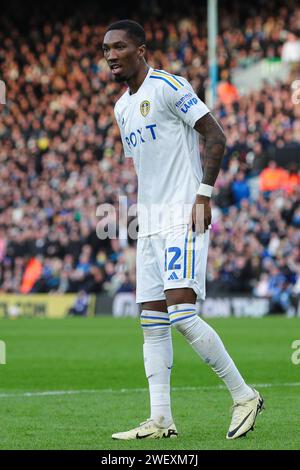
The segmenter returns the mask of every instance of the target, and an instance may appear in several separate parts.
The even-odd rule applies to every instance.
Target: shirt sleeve
[[[168,84],[163,87],[164,99],[166,104],[171,112],[187,124],[193,128],[196,122],[206,114],[210,112],[209,108],[198,97],[189,83],[183,77],[173,77],[177,82],[173,87]]]
[[[123,126],[122,119],[120,121],[120,118],[116,109],[117,108],[114,108],[114,112],[115,116],[120,132],[122,143],[123,144],[124,154],[126,158],[132,158],[132,153],[128,143],[125,138]]]

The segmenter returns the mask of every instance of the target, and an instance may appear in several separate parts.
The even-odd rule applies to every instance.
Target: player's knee
[[[183,319],[179,319],[172,322],[171,320],[171,323],[174,328],[186,337],[187,341],[188,340],[192,333],[194,328],[196,325],[199,318],[196,314],[190,316],[190,317]]]
[[[170,327],[170,322],[169,318],[168,313],[164,312],[159,312],[147,310],[143,310],[140,317],[141,326],[144,332],[144,334],[149,332],[149,336],[152,336],[151,332],[154,332],[153,336],[160,336],[165,334],[169,331]]]
[[[165,326],[167,327],[147,328],[143,328],[144,342],[154,344],[158,344],[163,341],[169,341],[171,338],[171,326]]]
[[[196,308],[195,304],[191,303],[181,303],[168,307],[169,317],[171,325],[172,326],[185,336],[188,335],[190,330],[192,330],[199,317],[197,315]]]
[[[208,341],[208,343],[212,343],[212,338],[214,335],[214,330],[203,320],[197,315],[196,308],[194,305],[188,304],[182,304],[175,307],[179,308],[170,307],[169,316],[171,325],[179,331],[186,339],[189,343],[193,343],[197,339],[201,339],[201,341]]]
[[[166,298],[169,305],[173,305],[178,304],[176,305],[185,304],[195,304],[196,300],[196,294],[194,290],[190,288],[177,288],[173,289],[170,289],[165,291]]]

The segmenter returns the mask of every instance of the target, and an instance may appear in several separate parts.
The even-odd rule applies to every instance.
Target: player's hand
[[[198,233],[203,233],[210,228],[211,222],[211,213],[210,198],[202,195],[197,195],[195,202],[193,206],[192,211],[189,228]]]

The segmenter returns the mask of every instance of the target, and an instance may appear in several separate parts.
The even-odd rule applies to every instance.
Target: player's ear
[[[139,58],[144,58],[145,56],[146,51],[146,47],[143,43],[143,45],[139,46],[138,50],[138,54]]]

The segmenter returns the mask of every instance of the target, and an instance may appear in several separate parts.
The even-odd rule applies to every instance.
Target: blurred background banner
[[[18,295],[6,294],[1,294],[0,301],[0,318],[8,318],[15,319],[19,317],[38,317],[59,318],[63,318],[69,315],[89,316],[94,315],[95,309],[95,296],[89,296],[87,305],[80,309],[78,307],[78,297],[74,294],[53,295],[41,294]]]
[[[116,318],[127,317],[137,318],[140,312],[139,306],[135,302],[135,293],[120,293],[112,297],[104,293],[96,295],[92,294],[86,297],[86,301],[82,302],[80,295],[70,294],[59,295],[35,294],[24,295],[2,294],[0,300],[0,318],[6,318],[15,319],[21,317],[35,317],[64,318],[68,316],[73,316],[88,317],[96,315],[111,315]],[[260,318],[270,314],[283,313],[279,304],[274,303],[268,298],[255,298],[252,296],[239,295],[234,296],[226,295],[228,296],[207,297],[204,302],[198,302],[198,313],[205,318],[226,318],[232,316],[238,318],[245,317]],[[291,307],[288,311],[288,316],[300,316],[300,305],[299,298],[295,297]]]
[[[0,104],[0,285],[1,316],[14,307],[30,314],[61,316],[69,309],[71,315],[86,315],[92,311],[134,316],[138,313],[134,302],[136,241],[124,236],[126,226],[117,227],[117,239],[100,240],[97,236],[97,207],[105,203],[111,204],[119,215],[119,198],[126,195],[128,210],[137,202],[137,182],[132,162],[124,157],[118,128],[113,116],[113,105],[126,87],[114,82],[103,56],[101,45],[106,28],[112,21],[127,17],[139,21],[145,29],[148,47],[147,58],[150,65],[187,78],[200,98],[209,102],[227,137],[227,146],[220,174],[216,182],[212,204],[213,219],[207,273],[208,306],[211,298],[228,299],[220,310],[234,312],[237,304],[231,297],[250,298],[254,310],[296,315],[300,289],[300,8],[296,0],[280,0],[243,2],[222,0],[197,1],[157,0],[133,1],[104,6],[100,1],[49,2],[42,4],[12,0],[3,7],[0,22],[0,81],[6,85],[6,104]],[[211,306],[203,309],[210,315]]]

